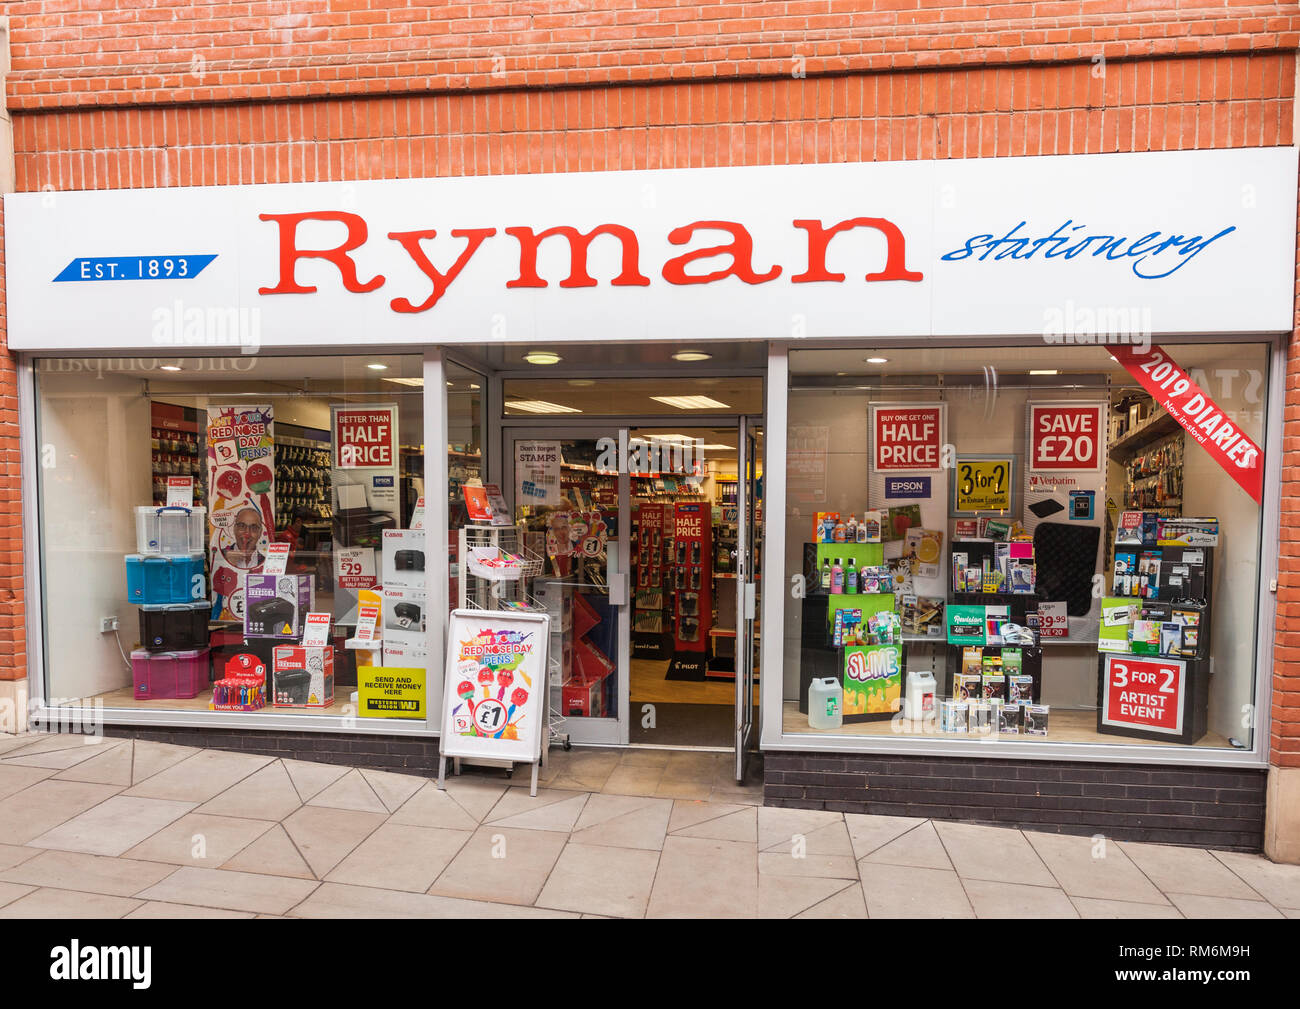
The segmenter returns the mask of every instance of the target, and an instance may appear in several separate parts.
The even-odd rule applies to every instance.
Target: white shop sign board
[[[462,609],[450,613],[447,639],[439,782],[442,787],[446,758],[476,758],[534,764],[533,791],[547,731],[545,694],[548,687],[549,614]]]
[[[204,352],[296,347],[503,343],[674,340],[997,336],[1038,336],[1111,322],[1151,335],[1290,332],[1293,303],[1297,150],[1281,148],[582,173],[5,195],[8,343],[13,350]],[[582,237],[607,224],[625,230],[595,235],[581,256]],[[818,255],[814,234],[841,225]],[[294,254],[334,252],[335,260]]]

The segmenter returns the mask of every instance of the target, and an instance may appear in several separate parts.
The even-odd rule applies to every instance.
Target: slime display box
[[[306,613],[312,608],[314,597],[312,575],[282,575],[248,574],[245,579],[244,637],[252,638],[298,639],[301,635]]]
[[[334,685],[334,655],[332,647],[281,645],[274,649],[272,703],[274,707],[328,707],[333,703]]]

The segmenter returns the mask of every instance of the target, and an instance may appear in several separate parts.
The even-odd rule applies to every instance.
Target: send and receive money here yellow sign
[[[983,511],[1008,512],[1011,506],[1011,493],[1013,458],[1008,457],[971,459],[959,457],[956,464],[954,511],[961,513]]]
[[[426,670],[420,668],[358,666],[358,715],[362,717],[400,717],[424,719],[426,715],[425,699]]]

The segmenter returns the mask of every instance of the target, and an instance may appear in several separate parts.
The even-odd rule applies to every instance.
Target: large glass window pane
[[[1232,463],[1201,441],[1215,437],[1237,457],[1264,443],[1269,348],[1262,344],[1164,346],[1163,354],[1202,394],[1179,401],[1197,416],[1199,438],[1185,431],[1141,381],[1153,369],[1128,368],[1102,345],[991,349],[809,350],[790,354],[786,566],[796,578],[785,606],[784,732],[958,739],[991,736],[1022,742],[1181,744],[1221,748],[1250,747],[1253,737],[1261,506],[1234,476]]]
[[[43,359],[36,362],[44,648],[49,699],[54,703],[92,702],[111,708],[211,711],[217,720],[227,710],[377,718],[424,718],[424,533],[410,528],[414,502],[423,491],[423,397],[420,356],[297,357],[258,356],[196,359]],[[323,647],[303,646],[306,612],[328,613],[332,621]],[[371,671],[383,666],[418,670],[396,686]]]

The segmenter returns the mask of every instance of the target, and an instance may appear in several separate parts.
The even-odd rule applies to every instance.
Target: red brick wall
[[[595,9],[558,11],[540,0],[415,8],[383,0],[301,0],[295,3],[214,3],[144,7],[102,0],[8,3],[13,61],[5,97],[13,116],[18,190],[87,189],[619,169],[1196,149],[1291,144],[1300,13],[1294,5],[1238,3],[1168,5],[1154,0],[1087,0],[968,5],[950,0],[802,0],[691,5],[652,0],[612,0]],[[1283,532],[1271,738],[1275,763],[1300,767],[1300,421],[1300,370],[1292,353],[1288,383]],[[16,476],[0,477],[0,678],[23,676],[20,516]],[[13,475],[18,454],[12,365],[0,360],[0,459]]]
[[[139,5],[112,0],[85,0],[76,4],[21,0],[7,4],[14,39],[10,107],[237,100],[393,91],[571,86],[614,81],[789,75],[796,66],[811,74],[946,65],[1046,62],[1064,60],[1297,48],[1300,19],[1293,4],[1140,0],[978,3],[943,0],[751,0],[717,4],[676,3],[664,0],[606,0],[562,6],[538,0],[409,6],[400,0],[312,0]]]

